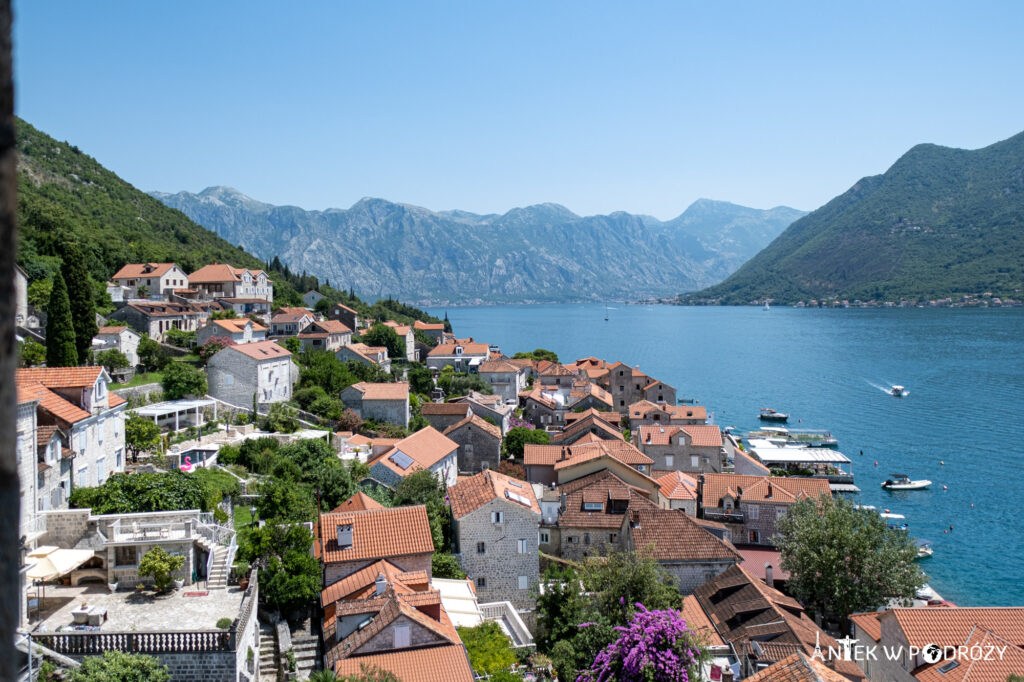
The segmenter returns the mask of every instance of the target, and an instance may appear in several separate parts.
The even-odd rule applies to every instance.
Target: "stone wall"
[[[455,522],[455,532],[458,538],[460,566],[475,583],[479,602],[510,601],[519,611],[534,610],[536,603],[532,592],[539,578],[538,543],[539,514],[517,504],[500,499],[494,499]],[[491,523],[492,512],[502,512],[502,523]],[[519,587],[519,576],[527,576],[527,584],[524,590]],[[519,553],[519,540],[526,540],[525,552]],[[484,542],[484,553],[477,552],[477,542]],[[486,586],[478,584],[481,577],[486,578]]]
[[[377,561],[379,559],[367,559],[356,561],[330,563],[325,566],[324,586],[328,586]],[[432,576],[432,565],[431,560],[432,554],[426,553],[424,554],[408,555],[397,557],[381,557],[406,572],[425,571],[428,576]]]
[[[159,383],[150,383],[132,387],[114,390],[112,392],[129,401],[138,403],[143,398],[147,398],[146,403],[151,393],[163,393],[163,386]]]
[[[476,473],[488,468],[496,470],[500,462],[501,439],[471,423],[467,423],[458,429],[446,434],[448,438],[457,443],[459,447],[456,454],[459,472],[470,473]]]
[[[722,562],[676,562],[660,561],[661,566],[675,578],[677,587],[683,595],[689,595],[698,587],[722,573],[734,564],[734,561]]]
[[[396,626],[405,626],[409,628],[410,640],[409,648],[446,644],[448,642],[431,630],[402,615],[397,618],[378,633],[372,637],[356,651],[360,654],[391,651],[396,649],[394,641]]]
[[[620,528],[582,528],[562,527],[560,535],[560,546],[559,557],[570,560],[581,560],[586,557],[606,555],[609,551],[618,548],[621,542],[620,533]]]

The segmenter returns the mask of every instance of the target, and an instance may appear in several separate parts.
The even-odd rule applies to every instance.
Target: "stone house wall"
[[[460,414],[426,414],[422,415],[433,428],[443,433],[449,427],[464,419],[470,410],[467,404],[466,411]]]
[[[457,443],[459,447],[456,453],[458,472],[476,473],[488,468],[496,470],[500,462],[501,439],[497,438],[483,429],[468,422],[458,429],[446,434],[448,438]]]
[[[538,537],[540,514],[515,503],[496,498],[461,518],[453,521],[454,534],[458,540],[458,558],[460,565],[470,578],[474,579],[479,602],[509,601],[520,611],[532,611],[536,606],[533,590],[539,578]],[[502,512],[502,523],[491,523],[492,512]],[[526,588],[520,588],[519,576],[526,576]],[[525,540],[525,552],[519,553],[519,540]],[[484,542],[483,553],[478,552],[478,542]],[[485,577],[486,584],[481,586],[478,580]]]
[[[659,561],[660,566],[675,577],[677,587],[683,595],[691,595],[696,588],[717,576],[735,564],[735,561],[703,562],[683,562]]]
[[[216,399],[241,407],[251,406],[255,393],[260,404],[286,401],[291,398],[291,388],[293,383],[291,359],[287,358],[259,362],[237,351],[226,349],[211,357],[207,367],[209,394]]]
[[[36,493],[37,465],[37,437],[36,410],[37,402],[33,401],[19,404],[17,410],[16,439],[17,472],[20,483],[20,508],[21,530],[19,536],[28,534],[37,509]]]
[[[642,391],[643,399],[656,403],[664,402],[671,406],[676,404],[676,390],[671,386],[662,382],[657,382],[645,391]]]
[[[438,634],[415,622],[404,615],[401,615],[362,645],[357,651],[362,654],[391,651],[396,649],[394,640],[396,626],[409,626],[410,642],[409,648],[446,644],[447,640],[442,639]]]
[[[587,557],[606,555],[609,551],[622,547],[622,541],[619,528],[602,528],[568,527],[560,527],[559,556],[564,559],[573,560],[581,560]]]
[[[649,457],[655,460],[652,469],[669,471],[674,470],[692,473],[720,473],[722,469],[722,458],[719,449],[714,447],[700,447],[687,444],[685,439],[680,435],[677,443],[666,445],[649,444],[642,441],[637,436],[637,446],[639,450]],[[693,457],[698,457],[694,467]],[[667,458],[672,457],[671,464]]]
[[[432,575],[432,565],[431,561],[432,553],[420,553],[422,554],[406,555],[396,557],[386,556],[371,559],[343,562],[333,562],[326,564],[324,585],[328,586],[381,559],[385,559],[406,572],[425,571],[428,576]]]

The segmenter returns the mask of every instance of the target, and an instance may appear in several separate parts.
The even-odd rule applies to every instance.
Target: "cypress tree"
[[[62,274],[58,271],[54,276],[52,289],[47,309],[46,344],[46,361],[48,367],[71,367],[79,365],[75,341],[75,334],[67,288]]]
[[[78,245],[70,244],[63,259],[62,272],[66,284],[75,336],[75,343],[78,361],[85,363],[92,346],[92,340],[98,332],[95,317],[94,291],[83,253]]]

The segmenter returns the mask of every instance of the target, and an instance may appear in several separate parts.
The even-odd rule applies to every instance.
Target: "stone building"
[[[412,325],[404,325],[392,320],[383,322],[385,325],[391,327],[396,333],[403,344],[405,349],[404,358],[411,363],[417,361],[416,343],[414,329]]]
[[[623,414],[627,414],[631,405],[637,401],[655,398],[654,402],[669,405],[674,405],[676,400],[675,389],[667,384],[653,379],[635,367],[631,367],[621,362],[617,362],[607,366],[607,386],[613,398],[613,408]]]
[[[793,477],[749,476],[734,474],[704,474],[698,480],[699,502],[702,516],[706,519],[724,523],[729,530],[732,542],[739,544],[772,545],[772,539],[776,533],[776,524],[798,500],[806,498],[817,499],[822,495],[832,497],[828,479]]]
[[[476,342],[471,337],[467,339],[458,339],[449,343],[439,343],[427,354],[426,363],[429,368],[435,371],[439,371],[445,367],[450,366],[458,372],[467,372],[474,373],[478,371],[480,365],[491,357],[489,344]]]
[[[618,476],[632,485],[647,489],[655,498],[660,485],[650,477],[651,460],[629,443],[619,440],[600,440],[567,446],[527,444],[524,448],[524,462],[528,480],[532,483],[550,484],[555,483],[561,484],[603,469],[613,469]]]
[[[93,341],[93,350],[98,353],[110,349],[115,349],[123,353],[128,360],[129,366],[134,367],[139,364],[138,347],[141,340],[141,335],[125,325],[109,325],[100,327]]]
[[[226,347],[211,357],[207,364],[209,395],[224,402],[241,407],[248,407],[255,402],[262,405],[291,400],[292,388],[298,377],[298,369],[292,361],[290,352],[272,340]]]
[[[351,343],[352,330],[340,322],[333,320],[324,320],[322,321],[315,321],[298,334],[302,350],[316,350],[334,352],[340,348]]]
[[[197,330],[203,315],[188,303],[135,301],[127,303],[109,316],[109,320],[125,322],[140,334],[147,334],[154,340],[163,341],[165,332],[176,329],[187,332]]]
[[[537,605],[533,593],[539,574],[538,549],[538,531],[541,518],[541,509],[530,484],[492,471],[484,471],[460,481],[448,491],[453,517],[453,538],[456,543],[455,554],[463,570],[474,582],[481,601],[510,601],[520,613],[533,611]]]
[[[520,393],[527,388],[527,372],[525,368],[511,362],[506,358],[497,358],[481,363],[478,369],[479,375],[491,386],[494,391],[503,401],[516,404]]]
[[[200,297],[207,299],[257,299],[269,303],[273,302],[273,282],[263,270],[250,270],[243,268],[236,268],[226,264],[213,263],[205,266],[189,275],[189,288],[197,291]]]
[[[308,310],[298,307],[282,307],[275,310],[270,322],[270,332],[272,336],[295,336],[302,332],[315,321],[315,316]]]
[[[659,483],[662,499],[668,502],[668,508],[681,510],[693,517],[697,517],[698,493],[698,482],[694,477],[679,471],[662,472],[654,471],[653,475]]]
[[[414,330],[419,330],[436,341],[440,341],[444,334],[445,325],[442,323],[429,323],[417,320],[413,324]]]
[[[363,343],[351,343],[337,349],[334,354],[342,363],[351,361],[369,366],[376,366],[387,372],[391,372],[391,361],[386,347],[367,346]]]
[[[408,382],[386,383],[375,383],[359,382],[348,387],[341,391],[340,397],[345,406],[351,409],[364,420],[372,419],[381,422],[396,424],[408,428],[409,418],[409,386]]]
[[[707,421],[707,414],[706,407],[699,405],[679,405],[659,404],[646,400],[641,400],[628,405],[629,428],[634,432],[638,431],[641,425],[676,426],[687,426],[704,425]]]
[[[464,402],[454,403],[435,403],[431,402],[421,405],[420,415],[434,428],[442,432],[451,426],[462,421],[471,414],[470,406]]]
[[[360,316],[358,312],[351,308],[340,303],[336,303],[329,308],[327,315],[328,319],[339,321],[351,330],[355,330],[359,329]]]
[[[676,470],[694,473],[722,473],[727,463],[722,434],[718,427],[709,425],[689,426],[655,425],[644,424],[635,433],[635,442],[638,449],[653,460],[653,468],[661,470]]]
[[[369,462],[371,477],[388,486],[395,487],[404,477],[421,470],[430,470],[447,488],[455,484],[458,470],[456,456],[459,445],[432,427],[429,426],[397,442],[388,450]]]
[[[247,318],[230,318],[228,319],[212,319],[204,326],[197,330],[196,337],[196,346],[203,346],[210,338],[217,337],[229,338],[237,344],[253,343],[266,340],[267,328]]]
[[[309,308],[314,308],[318,302],[325,299],[326,297],[318,291],[311,290],[302,295],[302,300],[304,305]]]
[[[459,445],[456,455],[459,473],[473,473],[489,469],[497,469],[500,462],[502,436],[500,428],[471,413],[471,415],[450,426],[444,431],[444,435]]]
[[[472,389],[468,394],[450,399],[452,403],[468,405],[472,413],[486,420],[492,420],[500,429],[503,435],[509,430],[515,407],[502,401],[500,396],[481,393]]]
[[[675,578],[676,585],[682,594],[690,594],[698,587],[742,561],[742,557],[730,543],[719,538],[704,529],[691,517],[681,510],[662,509],[652,506],[631,508],[623,519],[620,532],[624,540],[624,548],[652,557],[669,573]]]

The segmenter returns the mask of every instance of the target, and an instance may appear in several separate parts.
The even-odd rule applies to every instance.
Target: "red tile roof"
[[[448,438],[432,427],[429,426],[395,443],[393,447],[368,463],[371,468],[378,464],[382,465],[390,469],[401,478],[421,469],[429,469],[458,449],[458,444]],[[404,469],[391,459],[398,452],[403,453],[412,459],[412,464]]]
[[[361,491],[357,492],[332,510],[332,513],[339,513],[349,511],[363,511],[384,509],[385,507],[381,504]],[[350,438],[349,442],[352,442]]]
[[[444,323],[429,323],[418,320],[414,321],[414,328],[425,331],[444,331]]]
[[[456,347],[462,347],[462,352],[463,356],[473,356],[488,355],[489,351],[489,344],[475,342],[472,338],[456,340],[454,343],[440,343],[428,352],[428,357],[449,356],[456,356]]]
[[[199,316],[198,310],[189,305],[170,302],[128,302],[127,306],[148,317],[178,317],[182,316],[191,317]]]
[[[273,341],[262,341],[258,342],[229,346],[218,352],[218,354],[235,351],[259,361],[273,359],[290,358],[291,354],[288,350]]]
[[[74,388],[93,386],[99,378],[104,369],[100,366],[81,366],[79,367],[37,368],[24,368],[16,370],[16,375],[18,380],[36,381],[51,389]]]
[[[784,477],[756,476],[732,474],[706,473],[701,503],[702,507],[720,507],[722,499],[729,490],[738,495],[744,501],[770,501],[777,504],[791,504],[805,497],[816,499],[822,495],[831,496],[831,491],[827,480],[801,477]]]
[[[448,682],[473,682],[474,678],[464,647],[460,644],[393,651],[377,654],[345,658],[336,663],[335,672],[342,676],[361,674],[363,666],[380,668],[392,673],[402,682],[437,682],[441,680]]]
[[[172,263],[147,263],[143,264],[126,264],[111,277],[115,280],[120,279],[153,278],[161,277],[177,264]]]
[[[745,678],[745,682],[849,682],[848,678],[825,666],[821,661],[813,659],[802,651],[798,651],[749,677]]]
[[[205,283],[235,282],[240,280],[239,272],[243,271],[226,264],[215,264],[206,265],[188,276],[190,285]]]
[[[915,669],[912,673],[920,682],[1003,682],[1024,672],[1024,649],[1020,649],[1020,643],[1010,641],[993,632],[978,627],[973,630],[965,641],[960,644],[968,650],[981,652],[981,660],[971,660],[976,657],[969,656],[958,659],[959,665],[951,669],[943,669],[950,661],[944,660]],[[991,660],[985,653],[992,652]]]
[[[627,484],[609,470],[602,470],[560,486],[560,491],[566,494],[566,508],[559,515],[558,526],[564,528],[600,528],[617,529],[622,526],[626,511],[632,509],[657,509],[657,505],[651,501],[636,488]],[[608,500],[629,500],[625,509],[613,509]],[[583,508],[584,502],[601,503],[601,509],[587,510]]]
[[[1024,607],[952,607],[948,608],[896,608],[887,610],[879,615],[880,620],[895,618],[909,645],[921,647],[932,642],[941,646],[962,644],[976,627],[993,632],[1019,646],[1024,646]]]
[[[362,400],[377,401],[407,400],[409,396],[409,384],[406,382],[384,383],[376,383],[360,382],[352,385],[352,388],[358,390],[362,395]]]
[[[694,595],[690,594],[684,597],[680,611],[688,629],[697,634],[705,645],[714,647],[725,646],[725,642],[716,631]]]
[[[97,336],[112,335],[117,335],[124,331],[129,329],[129,327],[124,325],[107,325],[107,326],[98,327]]]
[[[454,486],[448,488],[448,494],[454,518],[459,519],[496,499],[503,500],[508,504],[518,507],[525,507],[539,515],[541,510],[532,488],[532,484],[487,469],[473,476],[462,479]],[[528,503],[524,505],[515,499],[518,495]]]
[[[377,559],[433,552],[434,547],[426,508],[422,505],[416,505],[365,511],[321,514],[318,533],[322,527],[325,538],[323,552],[325,563],[345,562],[368,559]],[[347,549],[338,548],[336,527],[347,524],[353,525],[353,546]]]
[[[878,618],[882,612],[867,612],[865,613],[857,613],[851,614],[849,618],[851,622],[857,625],[863,632],[869,636],[877,643],[881,637],[881,625]]]
[[[672,471],[656,479],[660,485],[660,491],[665,498],[672,500],[697,500],[697,481],[691,476],[685,473],[678,471]]]
[[[266,331],[267,328],[247,318],[228,318],[224,319],[211,320],[210,323],[228,331],[234,333],[239,333],[244,332],[247,323],[252,325],[252,331],[257,332],[262,331]]]
[[[660,561],[724,561],[733,560],[738,562],[743,559],[730,543],[719,538],[698,525],[694,520],[681,510],[669,510],[657,508],[629,509],[629,527],[636,551],[649,555]]]
[[[650,413],[657,410],[668,413],[672,419],[705,421],[707,417],[706,407],[699,405],[681,405],[659,404],[646,400],[641,400],[629,405],[629,416],[634,419],[646,419]]]
[[[337,334],[352,333],[351,329],[339,321],[333,320],[314,321],[311,326],[320,329],[329,334]]]
[[[781,556],[780,551],[763,546],[739,545],[735,547],[743,558],[741,564],[751,575],[766,581],[766,564],[771,564],[773,568],[773,580],[789,581],[790,573],[781,568]]]
[[[470,410],[469,406],[464,403],[431,403],[424,403],[421,407],[421,415],[466,415]]]
[[[486,421],[482,418],[475,414],[471,413],[470,415],[455,423],[445,429],[444,434],[448,435],[467,426],[473,427],[474,426],[500,441],[502,437],[501,431],[499,427]]]

